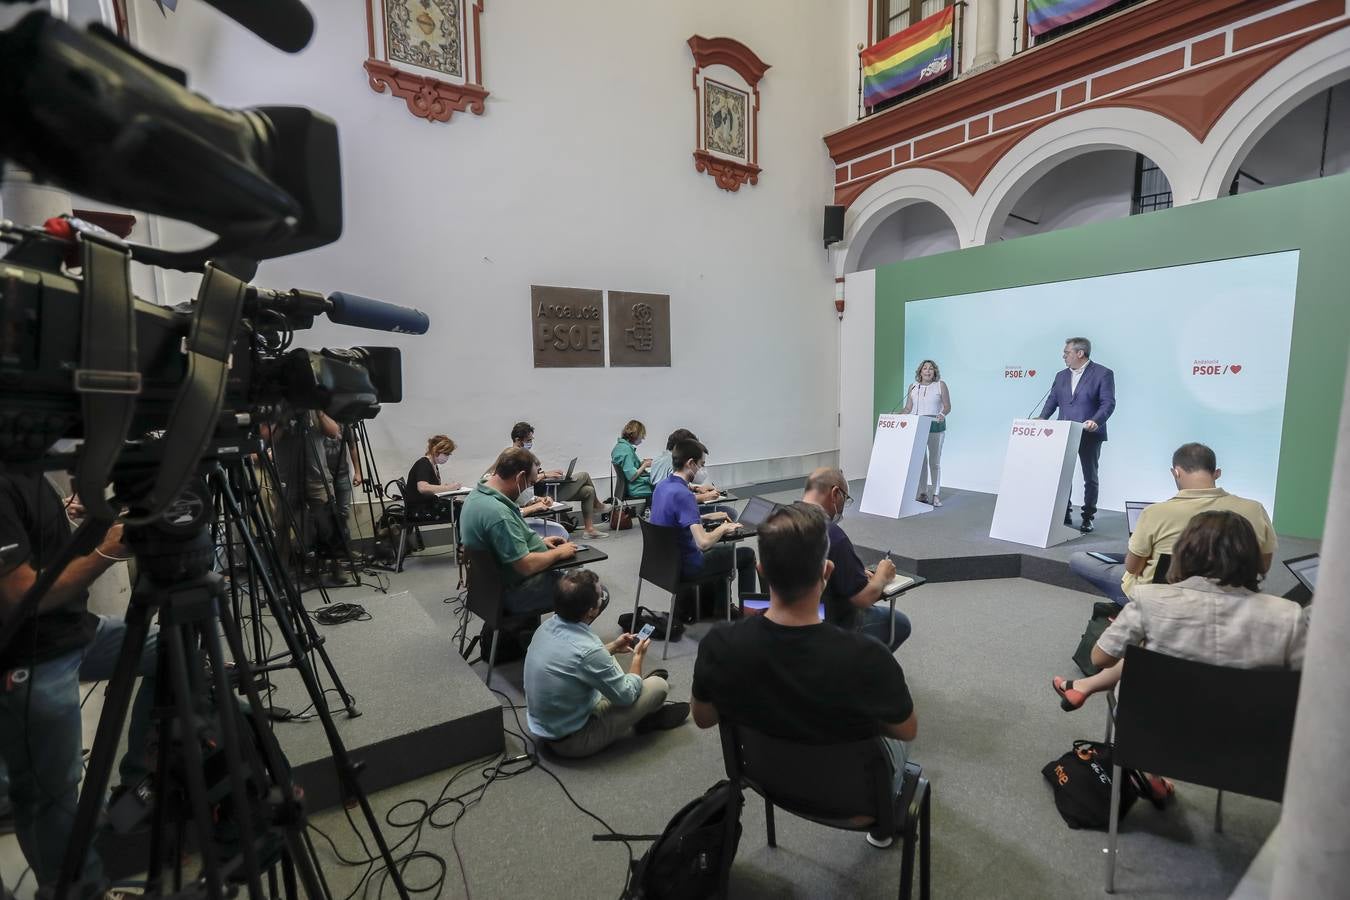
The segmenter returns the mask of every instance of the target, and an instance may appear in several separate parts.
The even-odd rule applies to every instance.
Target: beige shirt
[[[1181,489],[1172,499],[1150,505],[1142,511],[1128,545],[1129,553],[1148,561],[1138,577],[1126,572],[1122,578],[1122,590],[1133,599],[1136,586],[1152,582],[1156,568],[1157,556],[1171,553],[1178,538],[1192,517],[1198,513],[1211,510],[1227,510],[1239,513],[1252,524],[1262,553],[1274,555],[1277,548],[1277,538],[1269,518],[1259,502],[1230,494],[1217,487],[1208,489]]]
[[[1174,584],[1139,584],[1132,601],[1123,608],[1098,641],[1098,648],[1115,658],[1123,657],[1127,646],[1144,643],[1150,650],[1189,660],[1239,668],[1301,668],[1305,646],[1309,611],[1286,599],[1241,588],[1222,586],[1199,575]]]

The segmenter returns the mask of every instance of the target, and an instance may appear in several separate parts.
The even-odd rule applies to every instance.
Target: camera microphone
[[[301,0],[270,0],[265,5],[252,0],[204,0],[207,4],[217,9],[277,48],[289,53],[295,53],[305,48],[312,37],[314,30],[313,16]]]
[[[429,316],[420,310],[395,305],[344,292],[334,292],[328,296],[329,303],[328,318],[334,323],[376,330],[418,335],[425,334],[429,328]]]

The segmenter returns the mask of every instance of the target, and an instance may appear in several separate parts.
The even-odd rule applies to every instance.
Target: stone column
[[[1000,9],[998,0],[978,0],[975,42],[975,54],[972,64],[973,69],[983,68],[998,62],[998,40]]]
[[[1279,831],[1279,842],[1272,898],[1329,898],[1344,895],[1350,875],[1350,767],[1346,766],[1343,748],[1350,731],[1350,671],[1345,654],[1350,644],[1350,568],[1350,385],[1341,409],[1316,595],[1314,602]]]

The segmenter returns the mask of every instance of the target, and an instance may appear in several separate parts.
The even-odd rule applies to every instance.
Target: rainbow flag
[[[862,51],[864,104],[869,107],[907,92],[952,70],[954,6],[946,8]]]
[[[1122,2],[1122,0],[1027,0],[1027,16],[1029,28],[1033,36],[1039,36],[1045,32]]]

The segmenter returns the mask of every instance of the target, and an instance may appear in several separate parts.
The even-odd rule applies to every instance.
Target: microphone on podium
[[[1029,415],[1024,418],[1037,418],[1039,412],[1042,408],[1045,401],[1048,397],[1054,386],[1054,382],[1052,378],[1051,385],[1037,402]]]
[[[894,407],[890,410],[888,414],[894,414],[904,405],[914,387],[915,385],[911,384]]]

